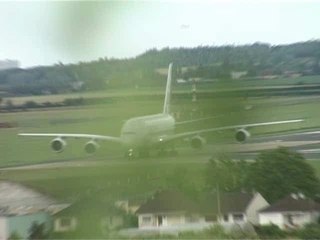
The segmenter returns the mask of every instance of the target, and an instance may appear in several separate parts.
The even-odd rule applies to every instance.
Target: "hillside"
[[[250,45],[232,46],[201,46],[193,48],[165,48],[160,50],[152,49],[134,58],[126,59],[115,59],[101,58],[96,61],[65,65],[59,64],[52,66],[23,69],[0,70],[0,96],[34,95],[53,94],[77,91],[96,90],[122,88],[130,88],[138,86],[158,86],[164,84],[164,70],[170,62],[174,62],[174,71],[175,77],[187,80],[191,78],[214,79],[225,81],[231,78],[274,78],[286,76],[316,75],[320,74],[320,41],[310,41],[284,45],[273,46],[265,43],[257,43]]]

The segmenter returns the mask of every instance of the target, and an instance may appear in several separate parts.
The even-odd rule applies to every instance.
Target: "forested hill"
[[[96,61],[65,65],[59,64],[47,67],[38,67],[27,69],[13,69],[0,71],[0,94],[12,95],[51,94],[75,91],[81,91],[112,88],[159,85],[164,83],[165,70],[170,62],[174,62],[175,77],[184,79],[197,78],[226,80],[232,77],[232,73],[241,72],[248,78],[262,78],[266,76],[282,76],[287,74],[312,75],[320,74],[320,40],[284,45],[272,46],[268,44],[260,43],[250,45],[232,46],[201,46],[193,48],[165,48],[160,50],[152,49],[134,58],[126,59],[115,59],[101,58]]]

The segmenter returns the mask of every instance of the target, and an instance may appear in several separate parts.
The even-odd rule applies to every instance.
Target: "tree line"
[[[194,77],[228,79],[232,71],[246,71],[248,77],[254,77],[264,75],[282,74],[286,72],[298,72],[304,75],[315,75],[320,74],[320,40],[284,45],[273,46],[265,43],[255,43],[250,45],[200,46],[192,48],[164,48],[160,50],[152,49],[136,57],[125,59],[101,58],[95,61],[64,65],[60,63],[50,66],[42,66],[26,69],[10,69],[0,71],[0,90],[10,95],[33,95],[62,93],[75,91],[98,90],[110,88],[128,88],[139,86],[150,86],[161,85],[165,84],[165,79],[156,69],[167,67],[170,62],[174,62],[174,73],[176,78],[182,78],[186,79]]]

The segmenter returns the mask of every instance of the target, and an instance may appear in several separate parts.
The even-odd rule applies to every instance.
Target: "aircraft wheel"
[[[128,150],[126,154],[126,158],[129,160],[133,160],[135,157],[134,150],[132,149],[128,149]]]

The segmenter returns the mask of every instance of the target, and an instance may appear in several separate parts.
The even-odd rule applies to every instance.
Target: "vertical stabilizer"
[[[170,63],[169,66],[168,70],[168,74],[166,88],[164,104],[163,109],[163,113],[165,114],[169,114],[170,112],[170,104],[171,96],[171,92],[172,70],[172,63]]]

